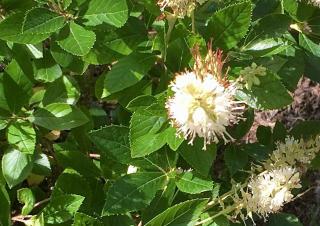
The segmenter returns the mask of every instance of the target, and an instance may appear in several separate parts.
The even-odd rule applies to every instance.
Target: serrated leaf
[[[65,168],[71,168],[75,170],[81,174],[85,176],[92,177],[99,177],[100,175],[100,171],[90,158],[79,151],[56,151],[56,157],[59,164],[60,164]]]
[[[105,98],[109,96],[114,93],[118,92],[135,84],[139,82],[146,74],[154,64],[156,59],[154,54],[146,53],[135,53],[135,52],[121,59],[112,67],[111,71],[106,74],[103,81],[98,81],[103,83],[103,92],[100,98]]]
[[[19,12],[10,15],[0,22],[0,28],[1,32],[0,35],[0,39],[7,41],[11,41],[16,43],[29,44],[35,44],[40,42],[44,40],[50,36],[50,33],[42,34],[24,33],[22,32],[22,28],[25,17],[24,13],[23,12]]]
[[[129,133],[129,128],[127,127],[113,125],[115,126],[110,126],[102,128],[98,130],[93,131],[88,134],[91,140],[97,147],[101,152],[101,154],[107,157],[110,157],[115,160],[121,163],[125,164],[129,164],[132,159],[130,154]]]
[[[194,200],[189,200],[185,202],[183,202],[171,207],[160,214],[144,225],[146,226],[193,226],[198,219],[200,215],[208,200],[206,199],[196,199]]]
[[[154,96],[148,95],[142,95],[144,96],[139,96],[135,98],[131,101],[130,101],[126,107],[128,110],[133,112],[138,110],[140,109],[144,109],[153,104],[156,102],[157,102],[157,100]]]
[[[170,148],[174,151],[178,150],[178,149],[182,143],[183,143],[184,139],[178,135],[177,136],[177,132],[176,128],[172,127],[170,127],[166,130],[167,136],[166,141]]]
[[[53,197],[50,202],[42,211],[44,217],[45,223],[50,224],[59,224],[67,221],[71,219],[78,210],[82,204],[84,197],[77,195],[60,195],[62,196]]]
[[[83,27],[79,25],[74,22],[70,22],[69,26],[67,26],[63,29],[60,32],[58,36],[58,41],[57,41],[60,47],[64,49],[66,51],[74,55],[81,56],[83,56],[87,54],[94,45],[94,44],[96,40],[96,36],[94,32],[89,30],[87,30]]]
[[[32,210],[34,206],[35,202],[35,198],[31,189],[27,188],[22,188],[24,189],[19,189],[17,192],[17,197],[18,201],[22,204],[24,204],[21,214],[24,215],[28,215]]]
[[[315,43],[311,40],[305,35],[303,34],[299,34],[299,45],[305,49],[306,50],[313,54],[314,56],[319,57],[320,57],[320,45]]]
[[[4,155],[2,159],[2,172],[5,179],[9,187],[11,188],[25,180],[31,171],[33,166],[33,159],[32,155],[25,154],[19,151],[19,150],[14,149],[10,148],[12,149],[7,150]]]
[[[35,149],[36,141],[36,133],[31,123],[26,121],[19,120],[13,123],[8,127],[7,134],[8,143],[15,146],[16,147],[22,152],[28,154],[33,154]]]
[[[212,144],[211,145],[207,145],[207,150],[202,150],[203,144],[204,146],[203,140],[196,138],[193,144],[193,145],[188,144],[186,141],[182,143],[178,150],[179,153],[187,163],[191,165],[198,173],[205,177],[207,177],[209,173],[211,167],[216,157],[216,145]]]
[[[87,20],[84,24],[88,26],[95,26],[103,23],[107,23],[116,27],[120,27],[124,25],[128,18],[128,7],[126,1],[127,0],[116,0],[118,1],[110,0],[93,0],[88,3],[87,9],[83,18]]]
[[[157,104],[155,104],[146,109],[142,109],[135,112],[132,116],[130,123],[130,135],[131,155],[133,158],[145,156],[160,149],[161,147],[165,145],[167,136],[166,131],[160,131],[160,130],[166,121],[166,113],[164,108],[162,108]]]
[[[74,217],[74,221],[72,225],[73,226],[102,226],[101,222],[99,222],[99,220],[83,213],[76,213]]]
[[[213,44],[219,47],[228,49],[232,48],[237,45],[237,44],[246,34],[250,24],[251,18],[252,8],[251,1],[246,1],[234,4],[223,9],[215,13],[210,20],[205,31],[205,36],[207,39],[213,38]]]
[[[80,97],[80,88],[77,82],[73,77],[69,76],[62,76],[64,77],[58,79],[52,83],[50,83],[45,92],[42,102],[44,106],[45,106],[51,103],[66,103],[72,105],[76,104],[76,103]]]
[[[23,34],[28,33],[36,35],[37,34],[45,34],[54,32],[58,30],[64,26],[65,20],[63,16],[56,13],[48,9],[44,8],[34,8],[30,10],[26,13],[26,14],[22,28],[22,32]]]
[[[196,194],[201,193],[207,191],[209,191],[213,189],[213,181],[209,180],[203,179],[195,175],[191,172],[184,172],[186,173],[178,174],[176,176],[176,184],[179,190],[186,193],[192,194]]]
[[[45,106],[47,107],[37,109],[34,113],[30,118],[30,121],[37,125],[38,125],[51,130],[66,130],[81,126],[87,123],[88,119],[86,115],[79,109],[77,107],[62,103],[55,103]]]
[[[227,149],[224,153],[224,160],[227,167],[229,171],[231,176],[232,176],[239,170],[243,169],[248,162],[248,154],[245,152],[233,146],[231,146],[227,148]]]
[[[253,108],[260,109],[276,109],[284,107],[292,103],[293,99],[284,86],[274,73],[268,72],[267,75],[259,78],[260,82],[260,86],[253,86],[251,90],[239,90],[236,95],[239,100],[243,100],[247,104]]]
[[[139,210],[146,207],[151,202],[155,195],[157,191],[165,186],[167,179],[167,175],[162,173],[152,172],[145,172],[141,173],[136,173],[127,175],[117,180],[110,188],[107,193],[105,206],[104,206],[102,215],[105,216],[106,215],[121,214],[125,213],[129,211]]]

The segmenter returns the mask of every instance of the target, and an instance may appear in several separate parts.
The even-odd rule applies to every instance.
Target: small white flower
[[[193,71],[188,71],[177,75],[175,79],[170,86],[174,94],[167,102],[166,105],[172,125],[177,128],[178,134],[182,134],[185,139],[190,139],[191,145],[196,136],[204,138],[204,150],[207,144],[213,142],[218,143],[218,138],[222,138],[226,142],[231,141],[232,138],[225,128],[233,123],[238,122],[239,118],[243,111],[244,106],[234,99],[235,85],[221,80],[222,61],[220,53],[215,53],[210,50],[204,61],[199,56],[195,56],[196,63]]]
[[[137,172],[138,168],[134,166],[130,165],[129,166],[127,172],[127,174],[132,174]]]
[[[304,1],[317,7],[320,7],[320,0],[304,0]]]

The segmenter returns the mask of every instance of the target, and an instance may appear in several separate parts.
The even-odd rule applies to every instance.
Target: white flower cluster
[[[320,149],[320,138],[318,135],[316,138],[308,141],[300,140],[296,140],[293,138],[287,137],[284,143],[278,143],[275,151],[271,154],[269,159],[263,163],[263,166],[253,170],[254,171],[261,172],[251,178],[247,186],[246,192],[243,188],[240,191],[240,195],[236,192],[233,198],[236,205],[236,209],[235,214],[240,216],[243,220],[249,217],[249,218],[253,219],[253,213],[265,217],[272,213],[278,212],[284,204],[290,202],[293,197],[291,190],[301,187],[300,180],[300,167],[310,164],[311,160],[316,156]],[[246,215],[242,212],[246,209]]]
[[[202,4],[208,0],[160,0],[158,3],[158,4],[161,8],[162,12],[165,8],[171,8],[175,16],[182,18],[186,16],[190,16],[192,12],[193,12],[195,8],[197,3]]]
[[[244,69],[240,71],[241,81],[245,83],[245,86],[249,91],[253,85],[260,85],[260,81],[258,77],[259,76],[265,76],[266,74],[266,68],[262,66],[257,66],[257,64],[253,63],[252,64],[252,65],[248,67],[245,67]]]
[[[226,129],[227,126],[238,121],[239,115],[243,113],[243,108],[238,101],[234,100],[235,86],[232,84],[227,84],[226,81],[222,81],[221,76],[222,65],[221,54],[215,53],[210,50],[204,62],[198,54],[196,57],[196,64],[194,70],[185,72],[177,75],[175,79],[170,85],[173,95],[166,103],[166,106],[172,125],[176,127],[178,134],[182,134],[185,140],[189,138],[191,145],[196,136],[204,138],[204,149],[206,149],[206,144],[213,142],[217,143],[220,136],[226,143],[232,139]]]
[[[295,166],[299,165],[304,166],[310,164],[312,160],[316,157],[316,155],[320,150],[320,138],[318,135],[317,137],[306,142],[303,139],[297,140],[291,137],[287,137],[284,143],[278,143],[275,151],[271,154],[269,159],[264,163],[264,169],[271,169],[276,167]]]
[[[292,192],[291,194],[292,189],[299,188],[301,187],[299,174],[294,168],[288,167],[276,169],[270,171],[266,171],[251,179],[248,185],[248,192],[242,192],[242,199],[241,201],[245,207],[248,215],[252,218],[252,213],[255,213],[259,215],[265,217],[269,215],[267,214],[278,212],[282,207],[286,203],[291,201],[293,197]]]

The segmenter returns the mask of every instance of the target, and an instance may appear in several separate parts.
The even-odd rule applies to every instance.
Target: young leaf
[[[70,22],[69,26],[68,26],[61,30],[58,37],[58,43],[61,48],[70,53],[77,56],[83,56],[87,54],[93,46],[96,40],[95,32],[87,30],[83,27],[79,25],[74,22]]]
[[[33,166],[33,160],[32,155],[25,154],[16,149],[10,148],[10,149],[6,151],[2,159],[2,169],[3,175],[9,187],[11,188],[25,180],[31,171]]]
[[[91,0],[88,4],[88,5],[87,9],[83,18],[87,20],[84,24],[88,26],[95,26],[103,23],[107,23],[116,27],[120,27],[124,25],[128,18],[128,7],[126,1],[127,0],[119,0],[115,1],[111,0]]]
[[[123,214],[129,211],[139,210],[149,205],[158,190],[162,189],[165,185],[167,180],[167,175],[162,173],[152,172],[145,172],[141,173],[136,173],[127,175],[117,180],[110,188],[107,193],[106,198],[106,202],[102,214],[103,216],[117,214]]]
[[[77,195],[60,195],[62,196],[53,197],[50,202],[42,211],[44,218],[46,224],[59,224],[67,221],[71,219],[78,210],[82,204],[84,197]]]
[[[22,215],[28,215],[32,210],[34,206],[35,202],[35,198],[33,193],[31,189],[27,188],[24,188],[17,191],[17,198],[20,203],[24,205],[22,209]]]
[[[67,104],[61,103],[54,103],[46,106],[47,107],[37,109],[31,117],[30,116],[30,121],[37,125],[38,125],[51,130],[68,130],[82,125],[88,123],[88,118],[82,111],[76,107]]]
[[[36,139],[36,133],[31,123],[27,121],[18,120],[9,126],[7,131],[7,135],[8,143],[15,146],[22,152],[28,154],[33,154],[35,149]]]
[[[190,226],[195,225],[195,223],[198,219],[200,215],[208,200],[206,199],[195,199],[193,200],[189,200],[185,202],[183,202],[171,207],[160,214],[144,225],[147,226],[175,226],[179,225]]]
[[[233,48],[246,34],[249,27],[251,21],[251,17],[252,9],[251,1],[246,1],[234,4],[223,9],[215,13],[210,20],[207,27],[205,31],[205,35],[207,39],[213,38],[213,44],[216,46],[227,49]]]
[[[184,172],[186,173],[178,174],[176,176],[176,184],[179,190],[186,193],[192,194],[196,194],[201,193],[205,191],[209,191],[213,189],[213,181],[203,179],[195,175],[191,172]]]

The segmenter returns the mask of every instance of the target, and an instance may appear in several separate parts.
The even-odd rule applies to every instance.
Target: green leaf
[[[299,34],[299,45],[305,49],[306,50],[313,54],[314,56],[319,57],[320,57],[320,45],[315,43],[311,40],[305,35],[303,34]]]
[[[44,40],[50,36],[50,33],[41,34],[25,33],[22,32],[23,23],[25,18],[25,16],[23,12],[17,12],[19,13],[14,13],[10,15],[0,22],[0,28],[1,32],[0,35],[0,39],[7,41],[11,41],[16,43],[29,44],[35,44],[40,42]]]
[[[31,171],[33,166],[33,160],[32,155],[30,155],[23,153],[18,150],[12,148],[5,152],[5,153],[2,159],[2,169],[3,175],[9,187],[11,188],[25,180]]]
[[[136,173],[127,175],[122,177],[115,182],[110,188],[107,193],[105,206],[104,206],[102,215],[124,214],[129,211],[139,210],[149,205],[158,190],[162,189],[166,184],[167,179],[167,175],[162,173],[152,172],[144,172],[142,173]]]
[[[85,176],[92,177],[99,177],[101,173],[100,172],[100,171],[90,158],[79,151],[56,151],[56,156],[58,163],[62,165],[65,168],[71,168],[75,170],[81,174]]]
[[[113,125],[115,126],[109,126],[90,132],[89,136],[91,140],[97,147],[101,151],[101,155],[106,157],[110,157],[115,160],[121,163],[125,164],[129,164],[132,160],[130,152],[129,135],[129,128],[127,127]]]
[[[107,97],[114,93],[118,92],[135,84],[139,82],[146,74],[154,64],[156,59],[154,54],[146,53],[136,53],[134,52],[128,56],[121,59],[112,67],[111,71],[106,74],[103,81],[98,81],[103,83],[103,92],[101,98]]]
[[[293,136],[297,139],[304,138],[308,139],[313,136],[316,136],[320,134],[320,121],[314,120],[309,120],[311,121],[306,121],[297,123],[291,130],[289,134]]]
[[[51,171],[51,166],[47,155],[42,153],[36,153],[35,159],[34,161],[34,165],[32,171],[35,174],[39,175],[48,176],[50,175],[52,170]]]
[[[205,32],[205,36],[207,40],[213,37],[213,44],[219,47],[228,49],[232,48],[237,45],[237,44],[246,34],[250,24],[251,20],[252,7],[250,1],[247,1],[231,5],[215,13],[210,20],[206,28]]]
[[[103,190],[100,194],[93,193],[97,191],[95,187],[98,187],[96,180],[91,180],[91,178],[85,177],[81,175],[73,169],[65,169],[62,174],[60,174],[55,184],[54,189],[52,193],[52,197],[58,197],[62,195],[71,194],[79,195],[85,197],[85,198],[81,206],[80,211],[84,211],[89,213],[93,209],[98,208],[99,215],[103,205],[104,198],[103,200]],[[94,197],[98,197],[99,202],[94,202]],[[73,186],[76,184],[78,186]]]
[[[67,221],[71,219],[78,210],[82,204],[84,197],[77,195],[60,195],[62,196],[53,197],[48,205],[44,208],[42,212],[45,220],[45,223],[50,224],[59,224]]]
[[[74,217],[74,221],[72,225],[73,226],[102,226],[101,222],[97,219],[87,215],[83,213],[76,213]]]
[[[204,144],[202,139],[195,139],[193,145],[188,144],[188,142],[186,141],[182,143],[178,150],[179,153],[187,163],[191,165],[198,173],[205,177],[207,177],[209,173],[211,167],[216,157],[216,145],[207,145],[207,150],[202,150],[202,148]]]
[[[37,109],[31,117],[30,116],[30,121],[37,125],[38,125],[51,130],[68,130],[86,124],[88,120],[87,116],[79,109],[77,107],[62,103],[55,103],[45,106],[47,107]]]
[[[132,116],[130,123],[130,133],[131,155],[133,158],[145,156],[154,152],[158,150],[166,144],[166,137],[167,135],[165,130],[161,131],[162,127],[166,121],[166,114],[165,109],[161,107],[157,104],[155,104],[146,109],[142,109],[135,112]]]
[[[253,86],[251,90],[239,90],[237,93],[237,98],[247,103],[250,107],[258,109],[276,109],[284,107],[292,103],[293,99],[288,92],[276,75],[268,71],[267,75],[259,78],[261,84],[258,86]]]
[[[157,102],[157,100],[154,96],[148,95],[143,95],[135,98],[131,101],[130,101],[126,107],[129,110],[133,112],[138,110],[140,109],[144,109],[148,107],[156,102]]]
[[[63,16],[56,13],[48,9],[44,8],[34,8],[32,9],[26,13],[25,19],[22,28],[22,32],[23,34],[27,33],[34,34],[34,35],[52,33],[58,30],[64,26],[65,20]]]
[[[198,219],[208,200],[206,199],[197,199],[193,200],[189,200],[185,202],[183,202],[171,207],[160,214],[144,225],[146,226],[190,226],[195,225],[195,223]]]
[[[119,0],[115,1],[111,0],[93,0],[89,2],[87,9],[83,18],[89,21],[83,23],[88,26],[95,26],[103,23],[107,23],[116,27],[120,27],[124,25],[128,18],[128,7],[126,1],[127,0]]]
[[[196,194],[212,190],[213,186],[213,181],[203,179],[195,175],[191,172],[184,172],[186,173],[178,174],[177,173],[176,180],[176,184],[179,190],[186,193],[192,194]]]
[[[36,133],[31,123],[27,121],[17,120],[19,121],[17,121],[13,123],[8,127],[7,134],[8,143],[15,146],[18,149],[22,152],[28,154],[33,154],[35,149],[36,141]]]
[[[232,175],[233,175],[239,170],[243,169],[248,162],[248,157],[247,153],[233,146],[231,146],[227,148],[227,149],[224,153],[224,160],[227,167],[232,177]]]
[[[70,22],[69,26],[67,26],[63,29],[61,31],[59,34],[58,39],[58,43],[61,48],[70,53],[74,55],[81,56],[83,56],[87,54],[93,46],[96,40],[96,36],[94,32],[92,31],[87,30],[83,27],[79,25],[74,22]]]
[[[31,189],[27,188],[22,188],[17,191],[17,197],[18,201],[22,204],[24,204],[21,214],[24,215],[28,215],[32,210],[34,206],[35,202],[36,201],[33,193]]]
[[[58,79],[52,83],[49,84],[45,92],[42,102],[44,106],[48,105],[52,103],[66,103],[72,105],[76,104],[76,103],[80,97],[80,88],[78,84],[74,78],[70,76],[62,76],[64,77]]]
[[[266,226],[303,226],[302,224],[296,216],[291,214],[283,213],[279,213],[274,215],[272,215],[268,220],[268,224],[267,222]]]
[[[9,194],[7,192],[5,188],[5,186],[0,185],[0,203],[1,207],[0,216],[0,225],[3,226],[10,226],[12,225],[11,220],[11,210],[10,206],[11,206]]]
[[[184,139],[178,135],[177,134],[176,128],[175,128],[171,126],[166,130],[167,132],[167,143],[171,149],[175,151],[178,150],[178,149],[182,143],[183,143]]]
[[[38,59],[35,60],[35,63],[37,70],[35,77],[36,80],[44,82],[52,82],[62,76],[62,71],[59,65],[55,62],[50,53],[51,52],[46,51],[44,54],[44,58]]]

